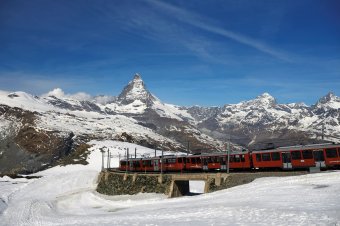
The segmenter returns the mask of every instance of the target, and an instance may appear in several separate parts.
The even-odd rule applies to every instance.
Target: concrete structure
[[[224,173],[205,173],[183,174],[157,174],[131,173],[127,173],[115,171],[104,171],[99,174],[97,190],[100,193],[108,195],[119,195],[128,194],[133,195],[141,192],[152,193],[164,193],[170,198],[183,196],[189,194],[190,190],[189,185],[189,181],[196,180],[203,181],[205,182],[204,193],[207,193],[243,184],[248,183],[259,177],[276,176],[286,176],[306,174],[302,171],[294,172],[270,172],[248,173],[234,173],[230,174]]]

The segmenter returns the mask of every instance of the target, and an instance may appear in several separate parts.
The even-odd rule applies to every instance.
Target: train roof
[[[273,149],[263,150],[259,150],[253,151],[253,153],[257,153],[272,152],[292,151],[303,150],[311,150],[329,148],[333,148],[340,147],[340,144],[328,143],[324,143],[322,144],[316,144],[304,145],[288,146],[284,147],[280,147]]]
[[[223,154],[227,155],[229,153],[227,152],[216,152],[214,153],[203,153],[199,156],[210,156],[225,155]],[[237,152],[231,152],[230,155],[234,155],[245,154],[250,153],[247,151],[243,151],[245,152],[239,151]]]

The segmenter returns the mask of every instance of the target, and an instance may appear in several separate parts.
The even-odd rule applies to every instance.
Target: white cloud
[[[56,88],[51,91],[47,93],[42,95],[42,97],[53,96],[54,96],[61,99],[66,98],[75,99],[81,101],[87,100],[91,100],[93,99],[92,96],[84,92],[80,92],[73,94],[65,94],[65,92],[60,88]]]
[[[47,93],[42,95],[43,96],[54,96],[58,98],[61,98],[65,97],[65,94],[62,89],[58,88],[56,88],[51,91]]]
[[[115,97],[111,96],[106,96],[100,95],[102,96],[98,96],[94,97],[95,102],[101,104],[105,105],[106,104],[107,104],[115,100]]]

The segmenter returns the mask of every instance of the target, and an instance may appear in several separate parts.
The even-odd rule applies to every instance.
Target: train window
[[[151,160],[147,160],[143,161],[143,166],[151,167],[152,165]]]
[[[256,161],[259,162],[263,159],[261,159],[261,154],[256,154]]]
[[[303,158],[306,159],[313,159],[313,155],[312,150],[303,150],[302,153]]]
[[[270,157],[270,153],[263,153],[262,156],[262,160],[265,161],[271,161]]]
[[[340,158],[340,148],[338,148],[338,155]]]
[[[199,158],[196,159],[197,164],[201,164],[201,159]]]
[[[336,158],[337,156],[337,152],[335,148],[331,149],[326,149],[326,154],[327,158]]]
[[[293,160],[300,160],[301,158],[301,152],[299,151],[292,151],[291,154]]]
[[[277,161],[280,160],[280,153],[278,152],[273,152],[272,154],[271,152],[271,157],[273,161]]]
[[[196,158],[191,158],[191,163],[196,164]]]
[[[121,166],[126,166],[126,161],[121,161]]]
[[[182,158],[178,158],[178,163],[182,163]]]
[[[245,162],[245,155],[241,155],[241,162]]]
[[[234,158],[235,162],[240,162],[240,155],[235,155]]]
[[[229,162],[234,162],[234,160],[233,156],[229,156]]]
[[[169,161],[169,163],[176,163],[176,159],[174,158],[172,159],[168,159]]]

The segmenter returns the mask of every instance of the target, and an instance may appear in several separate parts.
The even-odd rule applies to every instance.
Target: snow
[[[170,199],[161,194],[147,194],[112,196],[99,195],[95,190],[97,181],[97,176],[101,168],[101,147],[105,150],[109,148],[114,157],[113,162],[115,166],[118,162],[117,155],[124,155],[127,148],[131,150],[137,149],[139,154],[152,154],[154,150],[132,144],[114,141],[90,141],[92,147],[88,165],[77,165],[59,166],[37,173],[42,178],[34,179],[11,179],[7,177],[0,178],[0,225],[112,225],[258,225],[340,225],[340,171],[331,171],[294,177],[262,178],[248,184],[208,194]],[[197,189],[200,183],[196,182]]]
[[[0,91],[0,104],[1,104],[7,105],[11,107],[16,107],[31,111],[35,111],[42,112],[51,110],[55,110],[56,108],[51,105],[47,104],[44,100],[40,99],[40,98],[24,92],[19,91],[10,93],[5,91]]]

